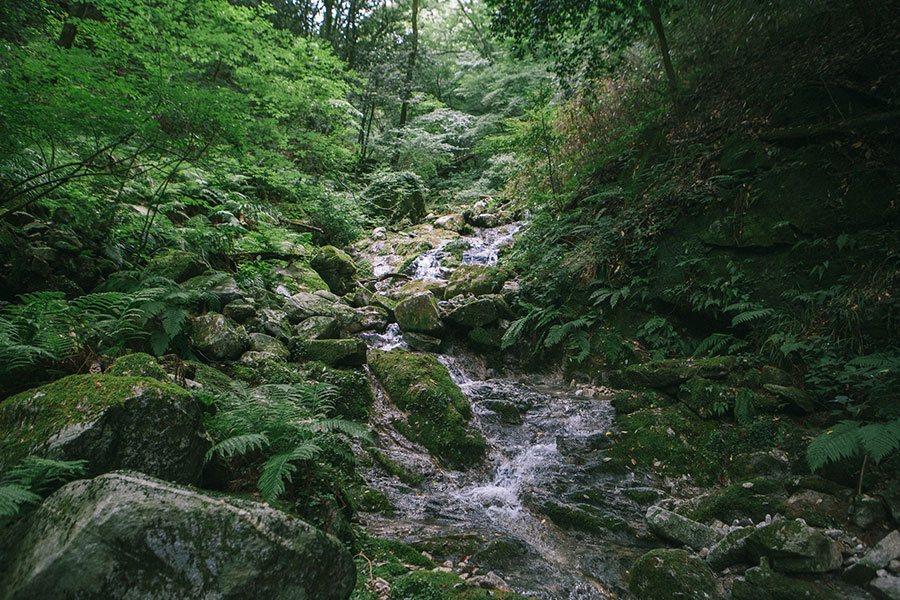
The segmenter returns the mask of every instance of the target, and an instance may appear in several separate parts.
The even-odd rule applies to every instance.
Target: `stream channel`
[[[402,416],[373,379],[376,396],[373,427],[379,452],[425,479],[417,486],[407,485],[374,466],[363,474],[369,486],[385,494],[397,508],[394,514],[364,513],[360,518],[371,535],[398,540],[432,552],[438,562],[450,555],[455,571],[466,556],[452,548],[480,548],[471,558],[483,574],[491,569],[517,593],[550,600],[580,600],[629,597],[625,587],[626,568],[648,547],[642,509],[627,496],[652,492],[652,482],[636,474],[609,474],[603,450],[612,444],[615,424],[609,389],[587,383],[564,382],[559,375],[490,370],[482,359],[461,346],[452,346],[437,356],[471,402],[475,416],[472,424],[481,430],[489,446],[483,464],[462,472],[440,467],[423,448],[405,438],[391,423]],[[511,243],[519,223],[480,231],[466,239],[471,247],[463,253],[462,264],[496,265],[500,248]],[[448,272],[440,263],[445,256],[440,247],[423,253],[406,271],[418,279],[446,279]],[[408,347],[395,323],[384,333],[363,336],[370,346],[385,349]],[[571,515],[579,515],[579,524]]]

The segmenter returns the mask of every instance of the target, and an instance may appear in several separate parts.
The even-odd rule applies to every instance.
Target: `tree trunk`
[[[57,42],[58,46],[69,50],[73,47],[77,32],[77,26],[69,20],[64,24]],[[85,18],[89,6],[85,3],[73,3],[68,5],[67,12],[70,17],[79,18]]]
[[[675,71],[671,59],[663,22],[661,17],[659,0],[649,0],[646,4],[659,44],[669,88],[673,101],[677,99],[679,87]]]
[[[324,0],[323,4],[324,6],[324,11],[323,22],[321,30],[321,37],[327,40],[332,40],[333,18],[333,8],[334,0]]]
[[[403,93],[399,127],[403,128],[407,121],[408,109],[412,92],[412,83],[417,55],[418,39],[418,8],[419,4],[418,0],[412,0],[412,8],[411,15],[412,29],[411,46],[408,60]]]
[[[481,43],[483,51],[483,58],[487,59],[492,66],[495,62],[488,41],[483,35],[481,30],[474,18],[470,14],[465,5],[464,0],[458,0],[458,4],[465,17],[468,19]]]

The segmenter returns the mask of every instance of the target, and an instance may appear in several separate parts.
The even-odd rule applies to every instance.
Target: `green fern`
[[[285,492],[285,481],[292,482],[293,474],[297,468],[296,461],[307,461],[315,459],[321,451],[320,447],[312,441],[307,441],[288,452],[272,456],[264,463],[257,487],[264,499],[271,501],[275,500]]]
[[[28,457],[0,476],[0,526],[12,519],[20,516],[25,507],[39,503],[43,497],[61,485],[83,474],[85,461],[61,461],[36,457]]]
[[[877,464],[893,451],[900,449],[900,419],[892,421],[864,424],[858,421],[845,420],[819,435],[811,441],[807,449],[807,462],[813,473],[825,465],[864,453]]]
[[[219,455],[222,459],[227,459],[235,455],[241,455],[256,450],[261,450],[269,444],[268,437],[263,433],[251,433],[247,434],[237,435],[225,439],[215,444],[207,451],[204,461],[209,462],[214,455]]]

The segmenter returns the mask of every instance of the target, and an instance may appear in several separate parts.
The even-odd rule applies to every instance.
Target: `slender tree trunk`
[[[345,42],[345,47],[344,58],[349,69],[353,69],[355,65],[357,36],[357,22],[359,11],[359,0],[351,0],[349,5],[346,25],[344,34]]]
[[[324,0],[323,4],[324,6],[324,11],[323,22],[321,30],[321,37],[327,40],[332,40],[333,18],[333,8],[334,0]]]
[[[659,0],[649,0],[646,4],[655,32],[657,36],[665,70],[669,88],[674,102],[677,98],[679,87],[678,82],[674,68],[671,59],[663,22],[661,17]]]
[[[66,49],[71,49],[74,44],[77,32],[77,27],[72,21],[67,21],[64,24],[56,45]],[[85,18],[88,8],[86,3],[72,3],[67,7],[67,12],[70,17],[77,18]]]
[[[418,43],[418,12],[419,0],[412,0],[412,8],[411,15],[412,29],[411,46],[408,60],[403,93],[399,127],[403,128],[407,121],[409,104],[412,93],[412,83],[417,55]]]
[[[483,58],[487,59],[492,66],[495,62],[489,44],[483,35],[480,28],[465,6],[464,0],[458,0],[458,4],[465,17],[469,20],[474,29],[483,49]]]

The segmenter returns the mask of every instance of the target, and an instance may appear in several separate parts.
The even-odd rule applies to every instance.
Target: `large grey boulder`
[[[348,320],[353,317],[353,308],[316,294],[305,292],[300,292],[287,299],[283,305],[283,309],[291,323],[295,324],[314,316],[328,316]]]
[[[312,316],[299,323],[294,329],[294,335],[302,339],[336,339],[340,338],[340,323],[334,317],[324,316]]]
[[[372,331],[383,332],[386,330],[389,320],[389,312],[383,308],[374,306],[368,306],[355,309],[353,316],[346,325],[348,333],[356,333],[364,331]]]
[[[749,527],[737,529],[728,533],[718,542],[709,548],[709,552],[706,558],[708,563],[713,570],[720,571],[728,567],[748,560],[748,553],[747,549],[748,539],[756,530]]]
[[[270,598],[284,600],[345,600],[350,594],[357,578],[350,554],[337,539],[264,504],[228,497],[213,497],[134,472],[121,471],[71,483],[51,495],[29,518],[4,534],[0,549],[0,599],[19,600],[62,598],[152,600]]]
[[[202,432],[202,418],[200,406],[188,393],[176,385],[148,378],[101,375],[73,375],[11,397],[0,405],[0,473],[30,455],[63,460],[85,460],[87,475],[93,475],[120,468],[136,469],[168,480],[190,483],[199,481],[205,453],[209,445]]]
[[[302,340],[298,338],[292,349],[292,356],[298,361],[319,361],[332,366],[360,366],[366,364],[367,356],[367,348],[364,341],[356,338],[344,339]]]
[[[251,349],[256,352],[270,354],[282,360],[288,360],[290,353],[284,343],[273,337],[262,333],[251,333],[250,336]]]
[[[646,520],[651,531],[658,536],[675,543],[688,546],[696,550],[712,547],[719,539],[720,535],[713,529],[700,523],[691,520],[681,515],[658,506],[651,506],[646,513]]]
[[[401,330],[405,332],[409,331],[431,335],[438,335],[443,331],[443,327],[436,299],[430,291],[411,296],[398,304],[394,310],[396,320]]]
[[[356,281],[357,267],[351,257],[341,250],[332,246],[326,246],[321,248],[315,257],[311,260],[310,265],[328,285],[330,291],[338,295],[343,295],[354,290]]]
[[[494,297],[490,296],[483,296],[453,309],[447,316],[448,320],[463,327],[469,328],[473,328],[487,325],[497,320],[499,315]]]
[[[787,520],[775,522],[758,530],[748,541],[748,550],[754,558],[768,557],[773,570],[789,573],[819,573],[839,569],[842,563],[842,556],[838,543],[827,536],[822,532],[811,527],[799,520]]]
[[[234,326],[221,314],[211,312],[194,318],[190,328],[190,340],[192,347],[208,360],[237,360],[249,346],[249,340],[243,328]]]

